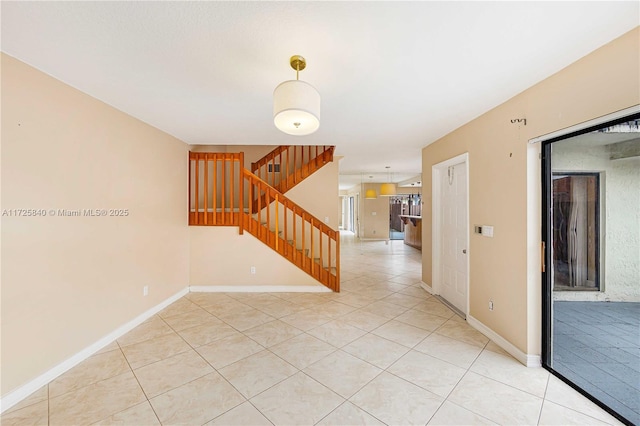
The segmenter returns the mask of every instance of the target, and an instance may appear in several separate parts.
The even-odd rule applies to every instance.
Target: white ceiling
[[[398,178],[421,173],[421,148],[640,24],[639,2],[364,2],[1,2],[1,50],[190,144],[304,144],[337,145],[336,154],[345,157],[340,163],[341,174],[385,173],[387,164]],[[272,119],[272,90],[281,82],[295,77],[287,61],[292,54],[302,54],[309,64],[300,77],[315,86],[322,95],[321,127],[315,134],[303,137],[288,136],[275,129]]]

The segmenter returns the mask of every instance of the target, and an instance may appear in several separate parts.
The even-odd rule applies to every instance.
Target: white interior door
[[[441,221],[440,238],[440,281],[439,292],[442,297],[465,314],[467,313],[468,272],[467,251],[468,231],[467,208],[467,170],[466,163],[459,163],[442,170],[440,194],[441,209],[440,214]]]

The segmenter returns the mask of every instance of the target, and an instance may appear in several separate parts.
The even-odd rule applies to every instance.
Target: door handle
[[[466,251],[468,250],[464,249],[462,250],[463,254],[466,254],[468,252]]]

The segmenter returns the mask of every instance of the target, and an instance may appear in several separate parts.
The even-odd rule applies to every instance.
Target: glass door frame
[[[602,121],[597,124],[563,134],[556,133],[553,137],[541,140],[541,166],[542,190],[541,194],[542,200],[542,270],[541,274],[542,278],[541,286],[542,292],[542,329],[541,362],[543,367],[564,382],[625,424],[630,422],[608,406],[574,383],[552,367],[553,345],[552,339],[553,335],[553,284],[552,279],[553,263],[552,254],[553,230],[552,226],[553,222],[552,212],[553,206],[552,194],[553,190],[553,182],[551,158],[551,148],[553,143],[586,133],[592,132],[597,130],[633,120],[640,119],[640,113],[635,112],[607,121]]]

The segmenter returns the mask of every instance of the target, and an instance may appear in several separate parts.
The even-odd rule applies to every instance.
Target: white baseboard
[[[495,343],[524,365],[528,367],[541,367],[541,359],[540,355],[527,354],[523,352],[494,331],[472,316],[467,314],[466,319],[469,324],[470,325],[483,334],[488,337]]]
[[[423,282],[420,283],[420,284],[422,288],[430,294],[434,295],[432,287],[427,284]]]
[[[294,286],[272,285],[243,285],[239,286],[189,286],[189,292],[300,292],[311,293],[332,292],[329,288],[321,285],[315,286]]]
[[[42,387],[88,358],[92,355],[130,331],[169,305],[188,293],[189,288],[185,287],[184,289],[133,319],[102,338],[69,358],[51,369],[20,387],[9,393],[0,399],[0,413],[4,412],[24,399]]]

